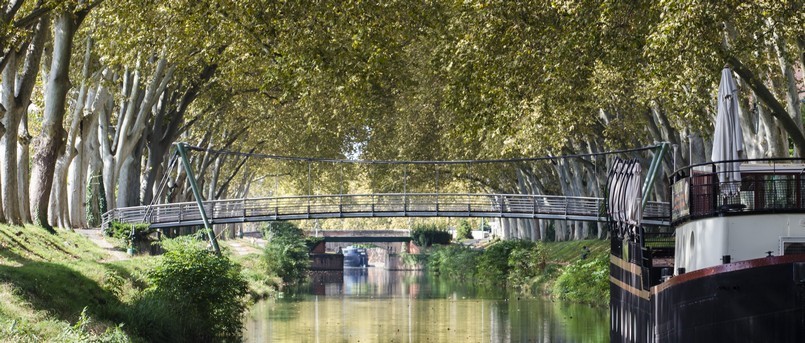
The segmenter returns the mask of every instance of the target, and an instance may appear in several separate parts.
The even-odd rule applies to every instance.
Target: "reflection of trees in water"
[[[310,294],[319,295],[327,295],[342,294],[343,290],[343,285],[344,273],[341,271],[312,271],[309,275],[309,279],[310,281],[308,286]]]
[[[609,338],[609,313],[606,309],[594,308],[584,305],[555,302],[553,307],[554,311],[557,315],[553,315],[561,325],[566,328],[566,335],[573,341],[580,341],[584,338],[589,341],[589,337],[596,338],[591,341],[607,341]]]
[[[326,295],[309,295],[296,297],[292,299],[270,300],[257,304],[245,323],[250,341],[315,341],[315,336],[321,341],[456,341],[459,337],[468,342],[484,341],[571,342],[598,342],[608,340],[608,322],[606,310],[589,308],[583,305],[571,305],[537,299],[520,299],[500,289],[496,292],[467,282],[461,283],[436,279],[420,272],[391,272],[375,268],[311,274],[311,284],[319,283],[327,290]],[[330,293],[334,289],[342,290]]]
[[[278,306],[268,301],[261,301],[254,305],[250,310],[250,317],[255,321],[293,322],[299,319],[300,311],[304,306],[306,300],[299,298],[282,298],[275,301],[282,304]]]

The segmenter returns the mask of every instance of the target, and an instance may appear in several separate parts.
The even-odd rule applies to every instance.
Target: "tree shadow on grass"
[[[127,314],[128,305],[120,301],[112,291],[106,289],[96,281],[84,276],[80,272],[60,263],[32,261],[19,256],[9,258],[21,263],[21,266],[14,266],[0,265],[0,283],[5,283],[11,285],[15,293],[31,306],[34,310],[47,312],[52,318],[72,323],[78,322],[84,308],[88,309],[87,314],[95,321],[116,325],[127,321]],[[136,334],[133,329],[124,325],[122,329],[130,334]],[[5,252],[4,255],[13,255],[13,253]]]
[[[132,283],[133,287],[139,290],[145,289],[148,285],[146,281],[134,274],[131,270],[124,267],[120,265],[113,263],[102,263],[101,266],[109,273],[120,276],[122,278],[127,280]]]
[[[45,259],[44,257],[38,254],[34,251],[30,249],[21,241],[13,235],[11,235],[0,229],[0,241],[8,241],[14,243],[11,245],[17,247],[26,253],[30,254],[38,258]],[[30,260],[6,248],[2,248],[4,249],[0,249],[0,256],[12,261],[22,264]],[[22,234],[18,235],[21,236]]]

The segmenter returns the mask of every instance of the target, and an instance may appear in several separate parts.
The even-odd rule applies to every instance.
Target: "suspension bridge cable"
[[[170,173],[173,167],[178,160],[178,152],[174,152],[170,159],[167,167],[165,170],[164,174],[157,191],[152,197],[152,199],[150,203],[147,207],[143,217],[143,222],[147,218],[156,203],[161,195],[164,188],[167,184],[170,177]]]
[[[654,149],[657,145],[595,153],[554,156],[532,157],[501,159],[452,160],[362,160],[323,158],[302,157],[277,155],[236,151],[221,149],[215,149],[186,145],[187,150],[202,151],[217,154],[227,154],[239,156],[244,156],[264,158],[278,160],[316,162],[339,163],[366,164],[460,164],[469,163],[496,163],[523,162],[553,160],[572,158],[581,158],[593,156],[601,156],[644,151]]]

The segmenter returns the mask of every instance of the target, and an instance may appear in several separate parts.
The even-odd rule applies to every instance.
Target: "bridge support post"
[[[187,143],[180,142],[175,144],[179,153],[193,193],[197,203],[203,223],[212,247],[216,255],[220,256],[221,254],[219,246],[213,230],[208,219],[196,181],[185,150]]]
[[[648,201],[649,195],[654,184],[654,180],[660,168],[664,156],[668,149],[669,143],[667,142],[661,142],[655,149],[655,154],[653,157],[651,164],[647,173],[647,177],[644,183],[642,188],[643,192],[643,197],[641,205],[641,211],[646,209],[645,208]]]

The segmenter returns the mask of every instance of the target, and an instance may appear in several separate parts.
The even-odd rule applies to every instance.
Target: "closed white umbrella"
[[[740,159],[744,147],[742,129],[740,125],[737,110],[738,103],[737,94],[737,86],[729,68],[725,67],[722,71],[722,75],[719,87],[718,95],[717,114],[712,153],[711,158],[713,162],[727,161]],[[721,194],[725,196],[738,195],[741,178],[740,169],[740,162],[730,162],[728,163],[719,163],[717,167],[719,179],[721,183]]]

